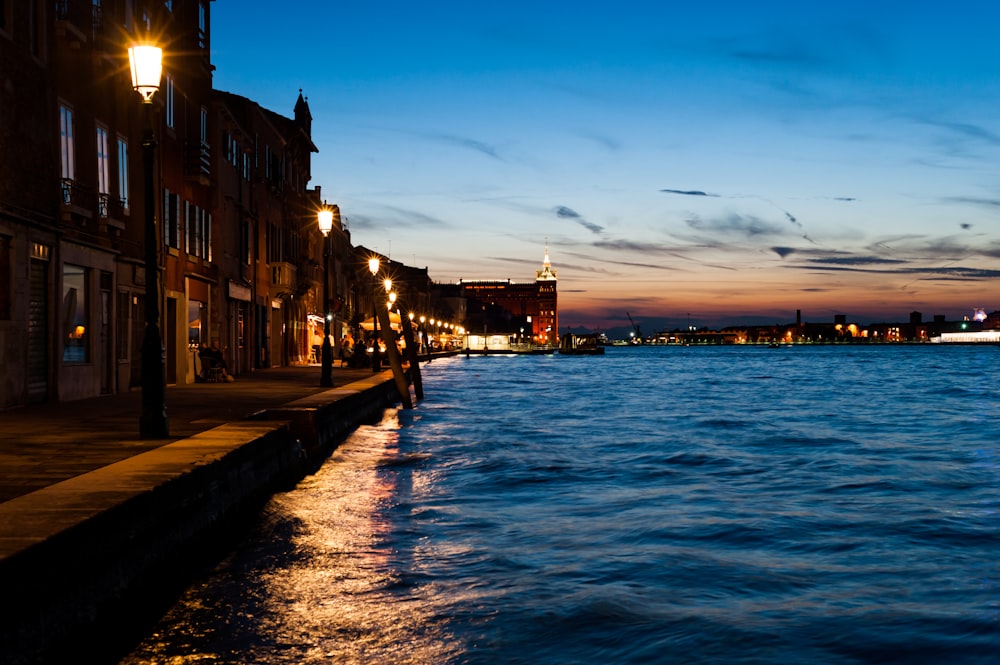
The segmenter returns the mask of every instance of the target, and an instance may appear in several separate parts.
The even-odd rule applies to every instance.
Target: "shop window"
[[[88,317],[89,305],[87,282],[89,273],[86,268],[65,263],[63,271],[63,301],[62,310],[64,329],[64,340],[63,361],[69,363],[89,362],[89,346],[90,334]]]

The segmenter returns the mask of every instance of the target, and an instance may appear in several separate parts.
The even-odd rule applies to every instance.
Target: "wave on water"
[[[259,528],[210,578],[190,589],[146,648],[163,660],[187,650],[224,662],[522,664],[621,663],[993,664],[1000,653],[1000,449],[995,433],[1000,417],[1000,383],[966,369],[984,360],[982,349],[823,346],[763,353],[753,348],[609,348],[603,357],[452,358],[433,361],[423,371],[426,400],[348,438],[318,473],[270,503]],[[214,624],[212,608],[227,607]]]

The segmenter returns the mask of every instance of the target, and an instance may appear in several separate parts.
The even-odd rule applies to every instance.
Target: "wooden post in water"
[[[386,350],[397,387],[404,408],[412,410],[413,404],[408,386],[402,367],[400,355],[397,348],[392,329],[388,308],[376,306],[375,309],[381,329],[381,334],[386,346]]]
[[[412,327],[412,322],[409,318],[409,313],[400,309],[400,316],[407,357],[409,364],[411,378],[414,388],[415,396],[418,401],[423,399],[422,379],[420,371],[418,349],[414,339]]]

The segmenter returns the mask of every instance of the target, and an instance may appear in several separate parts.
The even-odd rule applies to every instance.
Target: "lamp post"
[[[169,438],[169,432],[165,400],[166,385],[165,368],[165,350],[159,328],[159,303],[157,241],[155,218],[154,166],[156,145],[152,123],[152,97],[159,89],[162,73],[162,48],[148,44],[135,44],[128,48],[132,86],[143,98],[144,131],[142,140],[144,181],[145,318],[146,322],[141,358],[142,413],[140,419],[140,437],[144,439]]]
[[[330,245],[331,239],[330,235],[333,225],[333,210],[325,205],[323,209],[318,212],[318,222],[320,230],[324,237],[324,275],[323,294],[324,336],[321,348],[321,372],[320,383],[321,387],[333,387],[332,370],[332,349],[330,338],[329,286],[329,269]]]
[[[427,344],[426,321],[426,315],[420,315],[419,319],[420,323],[419,332],[421,340],[421,346],[427,356],[429,362],[429,350]]]
[[[380,260],[376,257],[369,258],[369,269],[372,275],[373,314],[373,331],[374,335],[372,357],[371,361],[373,373],[378,373],[380,364],[378,342],[377,297],[376,286],[377,282],[376,279],[380,266]]]

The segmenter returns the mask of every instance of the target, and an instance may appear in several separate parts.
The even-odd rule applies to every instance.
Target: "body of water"
[[[391,411],[379,425],[360,429],[343,443],[319,472],[270,502],[253,532],[211,575],[194,585],[125,663],[811,663],[1000,663],[1000,348],[925,346],[667,347],[609,348],[605,357],[459,357],[434,361],[423,368],[426,399],[411,411]]]

